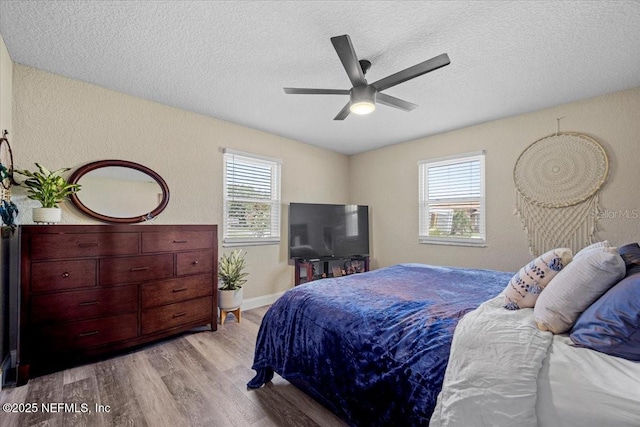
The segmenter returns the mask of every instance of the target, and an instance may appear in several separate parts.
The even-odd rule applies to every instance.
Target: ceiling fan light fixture
[[[353,104],[351,104],[350,109],[351,112],[355,114],[364,115],[368,114],[374,111],[375,109],[375,104],[371,103],[372,102],[362,101],[364,102],[360,102]]]
[[[363,85],[363,86],[352,87],[350,94],[351,100],[350,107],[350,111],[355,114],[363,115],[368,114],[374,111],[376,107],[375,101],[376,99],[376,89],[369,85]]]

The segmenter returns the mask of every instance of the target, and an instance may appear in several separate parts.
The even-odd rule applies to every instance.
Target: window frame
[[[280,224],[281,218],[281,170],[282,160],[231,149],[223,149],[223,209],[222,246],[227,247],[265,245],[270,245],[279,244],[281,240],[281,228]],[[239,163],[250,164],[259,164],[271,167],[271,190],[269,199],[253,199],[249,197],[237,199],[229,194],[229,181],[227,169],[230,161]],[[271,211],[270,224],[268,236],[264,237],[236,237],[230,236],[229,206],[231,202],[238,201],[255,201],[261,203],[268,203],[271,207]]]
[[[486,247],[486,174],[485,163],[486,151],[473,152],[438,158],[421,160],[418,162],[419,200],[418,225],[419,231],[418,236],[420,244],[433,244],[457,246],[463,246]],[[430,216],[429,205],[440,205],[441,203],[430,201],[428,196],[429,186],[428,177],[430,168],[464,163],[479,160],[480,197],[465,197],[446,199],[449,203],[466,203],[477,200],[479,204],[479,216],[478,221],[479,237],[435,236],[429,236]]]

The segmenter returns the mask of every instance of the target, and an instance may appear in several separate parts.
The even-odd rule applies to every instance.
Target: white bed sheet
[[[483,303],[475,310],[465,315],[456,326],[442,390],[439,394],[434,412],[430,421],[430,427],[472,427],[476,426],[497,427],[538,427],[536,408],[538,375],[552,341],[552,334],[538,330],[533,320],[533,309],[511,310],[503,309],[504,298],[500,296]]]
[[[634,362],[611,356],[588,349],[573,347],[568,335],[555,335],[539,374],[536,410],[539,427],[565,427],[640,426],[640,362]]]
[[[573,346],[568,336],[539,331],[535,326],[532,308],[512,311],[503,309],[501,296],[484,303],[477,309],[469,313],[458,323],[452,343],[451,355],[442,387],[429,427],[529,426],[535,427],[640,427],[640,363]]]

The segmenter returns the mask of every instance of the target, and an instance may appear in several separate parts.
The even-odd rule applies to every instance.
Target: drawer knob
[[[173,318],[176,318],[185,316],[188,313],[184,312],[181,312],[173,314]]]
[[[147,266],[145,267],[135,267],[130,269],[130,271],[135,272],[141,271],[145,271],[149,270],[149,267]]]
[[[60,275],[64,278],[68,278],[70,275],[70,273],[69,272],[65,272]]]
[[[187,243],[187,240],[174,240],[173,243],[180,244]]]
[[[200,261],[196,260],[192,262],[193,265],[197,265],[200,263],[198,262]]]
[[[82,333],[81,333],[77,336],[81,337],[85,337],[99,334],[99,331],[97,330],[88,332]]]
[[[175,293],[185,291],[188,289],[185,287],[183,288],[173,289],[172,292]]]

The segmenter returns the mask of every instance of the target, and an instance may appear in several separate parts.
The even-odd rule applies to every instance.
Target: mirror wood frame
[[[162,190],[162,198],[159,204],[156,208],[149,212],[139,216],[127,217],[115,217],[106,215],[96,212],[89,208],[81,202],[76,193],[72,193],[69,198],[75,207],[88,216],[101,221],[113,223],[138,223],[153,219],[165,209],[169,201],[170,195],[169,189],[166,183],[161,176],[149,168],[143,165],[129,161],[121,160],[102,160],[83,165],[73,172],[69,179],[69,183],[78,184],[80,179],[88,173],[97,169],[109,167],[120,167],[134,169],[146,174],[155,180]]]

